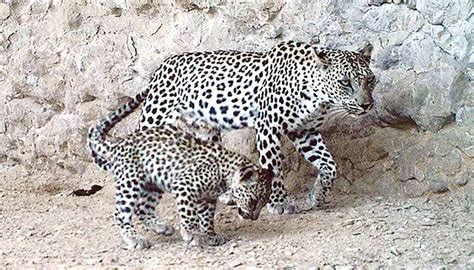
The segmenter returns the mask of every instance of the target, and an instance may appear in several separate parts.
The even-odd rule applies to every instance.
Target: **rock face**
[[[372,67],[379,81],[374,94],[376,106],[372,114],[364,118],[346,120],[325,130],[325,138],[338,162],[340,174],[336,186],[339,191],[394,196],[419,196],[429,192],[437,193],[460,188],[472,188],[472,172],[474,168],[474,76],[473,31],[474,19],[471,0],[449,1],[424,0],[410,1],[356,1],[349,3],[328,0],[308,1],[201,1],[107,0],[89,1],[10,1],[0,4],[0,168],[7,169],[11,166],[23,166],[33,173],[67,171],[72,174],[83,174],[92,167],[85,145],[85,138],[88,127],[144,87],[153,69],[168,55],[188,51],[226,49],[263,51],[284,40],[290,39],[344,49],[355,49],[368,39],[374,46]],[[285,145],[284,178],[292,191],[306,190],[314,179],[315,170],[303,161],[289,143]],[[228,147],[255,158],[254,132],[247,130],[230,132],[225,138]],[[135,114],[119,125],[114,134],[123,135],[134,129],[138,118]]]

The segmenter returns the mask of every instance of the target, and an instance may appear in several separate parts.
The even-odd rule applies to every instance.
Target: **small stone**
[[[460,108],[459,108],[456,113],[455,116],[455,120],[457,124],[462,125],[468,126],[470,125],[474,125],[474,107],[468,106],[464,106]]]
[[[43,232],[41,235],[41,237],[47,237],[51,235],[52,235],[52,233],[48,231],[47,232]]]
[[[348,247],[344,250],[347,252],[352,253],[356,253],[360,251],[360,248],[350,247]]]
[[[83,262],[88,265],[95,265],[99,264],[102,260],[102,258],[88,258],[83,261]]]
[[[467,184],[470,179],[474,178],[474,174],[471,172],[464,172],[462,175],[455,180],[455,184],[458,186],[463,186]]]
[[[341,223],[341,224],[343,227],[350,226],[354,225],[357,221],[360,221],[356,219],[350,219],[348,220],[347,220]]]
[[[368,5],[374,5],[379,6],[383,4],[384,2],[384,0],[368,0]]]
[[[455,180],[456,185],[461,186],[463,186],[467,184],[469,180],[467,179],[469,178],[461,177]]]
[[[429,218],[423,218],[421,225],[424,226],[432,226],[436,224],[436,221],[433,220]]]
[[[442,180],[433,180],[435,181],[431,181],[429,185],[432,192],[436,194],[443,193],[449,191],[449,189],[446,182]]]
[[[404,2],[408,7],[408,8],[412,9],[416,9],[416,0],[405,0]]]
[[[449,265],[450,264],[454,264],[457,263],[457,259],[456,258],[452,258],[447,261]]]
[[[239,260],[233,260],[235,261],[231,261],[229,264],[229,266],[233,268],[243,265],[243,262]]]
[[[319,35],[316,35],[312,36],[309,42],[309,44],[318,44],[320,43],[320,39]]]
[[[397,248],[393,247],[390,249],[390,253],[396,256],[402,255],[401,254],[401,253]]]

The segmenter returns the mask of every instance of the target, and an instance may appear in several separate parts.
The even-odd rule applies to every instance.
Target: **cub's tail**
[[[107,158],[110,154],[113,147],[113,143],[105,139],[109,131],[119,122],[130,114],[134,112],[146,98],[150,90],[149,86],[145,90],[131,98],[127,103],[122,105],[112,113],[100,120],[98,124],[90,128],[88,135],[87,143],[94,161],[100,168],[109,171],[111,164]]]

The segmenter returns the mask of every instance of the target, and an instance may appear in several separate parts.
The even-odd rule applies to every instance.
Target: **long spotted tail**
[[[148,88],[130,99],[127,103],[122,105],[112,113],[100,120],[98,124],[90,128],[88,135],[87,143],[94,161],[99,167],[105,170],[110,170],[111,163],[107,159],[111,152],[113,147],[113,143],[105,139],[109,131],[119,122],[130,114],[134,112],[146,98],[149,92],[150,88],[149,86]]]

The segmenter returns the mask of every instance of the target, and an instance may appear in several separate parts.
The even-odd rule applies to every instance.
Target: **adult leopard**
[[[266,52],[217,51],[213,52],[189,52],[167,58],[155,71],[150,82],[145,90],[149,92],[140,116],[139,129],[145,129],[175,122],[181,112],[207,123],[219,130],[254,128],[256,132],[257,149],[262,167],[270,169],[274,172],[272,191],[268,208],[273,213],[293,212],[294,208],[288,201],[287,193],[280,178],[281,154],[281,136],[286,134],[305,159],[314,165],[319,171],[314,185],[309,194],[309,199],[313,206],[319,206],[324,203],[336,177],[336,163],[324,143],[319,130],[330,117],[342,114],[363,115],[373,107],[372,91],[375,84],[375,77],[369,66],[371,56],[372,46],[368,44],[358,51],[347,51],[317,47],[292,41],[279,44]]]

